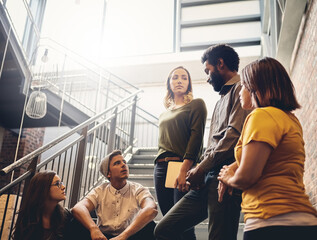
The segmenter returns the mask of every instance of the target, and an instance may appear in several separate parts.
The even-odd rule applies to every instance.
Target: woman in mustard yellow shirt
[[[303,179],[305,155],[302,126],[292,111],[300,107],[296,99],[293,85],[284,67],[276,60],[272,58],[264,58],[251,63],[242,70],[240,101],[243,109],[254,109],[246,118],[240,138],[235,148],[236,163],[229,166],[224,166],[220,173],[218,178],[221,182],[219,186],[219,201],[223,200],[222,195],[227,188],[238,188],[243,190],[242,201],[242,209],[245,221],[244,240],[279,239],[317,239],[317,211],[313,207],[306,194]]]

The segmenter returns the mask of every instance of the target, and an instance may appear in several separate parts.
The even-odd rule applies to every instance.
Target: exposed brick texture
[[[306,22],[303,28],[303,32],[291,74],[292,79],[295,87],[298,99],[302,107],[301,109],[296,111],[296,114],[302,124],[304,135],[306,154],[305,172],[304,179],[306,186],[306,191],[309,195],[311,201],[317,210],[317,63],[317,35],[316,31],[317,21],[317,1],[311,1],[307,11]]]
[[[45,129],[43,128],[29,128],[27,129],[23,129],[18,151],[17,159],[18,159],[28,154],[42,146]],[[0,168],[6,167],[14,161],[15,153],[18,139],[18,135],[10,130],[6,129],[4,133],[3,142],[0,154]],[[12,174],[7,174],[9,175],[5,177],[1,177],[0,182],[0,187],[4,186],[9,180]],[[15,171],[15,177],[19,176],[26,171],[27,166],[18,171]]]

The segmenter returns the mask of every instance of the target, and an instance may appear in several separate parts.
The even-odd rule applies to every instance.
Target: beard
[[[225,82],[224,81],[222,77],[217,69],[216,67],[210,76],[210,80],[209,78],[208,83],[212,85],[214,89],[214,91],[219,92],[220,92],[221,89]]]

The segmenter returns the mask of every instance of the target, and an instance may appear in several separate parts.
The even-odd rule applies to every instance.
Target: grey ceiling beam
[[[213,19],[201,20],[189,21],[185,21],[181,22],[181,28],[201,27],[202,26],[220,25],[225,24],[240,23],[249,22],[260,21],[260,14],[251,14],[253,15],[248,15],[232,17],[219,18]]]
[[[181,3],[181,7],[191,7],[204,5],[215,4],[223,3],[234,2],[241,2],[241,0],[182,0]]]
[[[262,44],[261,43],[260,38],[250,38],[246,39],[242,39],[232,40],[233,39],[228,40],[218,41],[214,41],[198,43],[182,44],[180,47],[182,52],[183,51],[194,51],[207,49],[209,47],[216,44],[223,43],[229,44],[230,46],[235,47],[253,46]]]

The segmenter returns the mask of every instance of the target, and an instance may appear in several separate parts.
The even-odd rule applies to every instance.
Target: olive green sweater
[[[159,120],[159,133],[158,154],[156,159],[162,154],[166,152],[171,152],[176,154],[184,159],[189,159],[195,162],[199,159],[202,153],[203,147],[203,138],[207,114],[206,106],[202,99],[194,99],[189,103],[179,108],[172,110],[168,110],[160,115]]]

